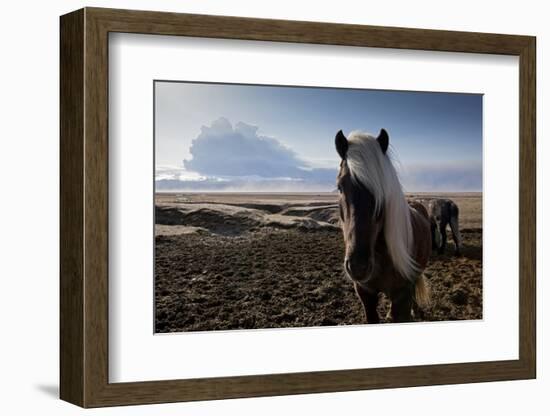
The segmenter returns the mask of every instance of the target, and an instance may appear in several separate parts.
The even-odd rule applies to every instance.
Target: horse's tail
[[[415,283],[415,293],[414,295],[416,303],[419,307],[424,308],[428,307],[430,304],[430,288],[427,280],[423,273],[417,279]]]

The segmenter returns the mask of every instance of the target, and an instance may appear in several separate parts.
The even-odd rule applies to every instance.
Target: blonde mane
[[[383,232],[390,257],[396,270],[404,277],[413,281],[418,273],[418,269],[414,260],[411,255],[413,244],[413,234],[411,220],[411,213],[396,172],[389,155],[389,148],[385,155],[381,149],[379,144],[374,136],[361,132],[353,132],[349,135],[348,142],[349,146],[346,155],[346,159],[352,180],[360,183],[372,193],[375,201],[375,216],[383,211],[384,219]]]

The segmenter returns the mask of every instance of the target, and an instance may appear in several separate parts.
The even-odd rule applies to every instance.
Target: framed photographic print
[[[536,377],[535,293],[535,37],[89,8],[61,16],[61,366],[61,399],[86,407],[91,407],[522,379]]]

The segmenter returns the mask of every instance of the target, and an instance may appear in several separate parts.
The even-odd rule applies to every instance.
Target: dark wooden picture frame
[[[524,36],[366,26],[108,9],[86,8],[62,16],[60,20],[60,118],[61,151],[60,156],[60,224],[60,395],[62,399],[83,407],[90,407],[342,391],[369,389],[526,379],[536,378],[536,307],[535,303],[536,193],[535,159],[536,95],[535,82],[536,42],[534,37]],[[510,55],[518,56],[520,69],[519,92],[520,215],[519,232],[519,359],[515,360],[298,373],[123,383],[109,383],[108,372],[108,38],[109,32],[116,32],[286,42]]]

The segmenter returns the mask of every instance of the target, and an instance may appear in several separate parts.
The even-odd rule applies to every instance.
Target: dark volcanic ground
[[[344,250],[341,234],[337,228],[323,227],[317,228],[306,222],[298,226],[278,223],[274,226],[260,226],[252,220],[236,232],[229,232],[236,226],[232,219],[215,222],[211,211],[199,210],[183,218],[189,226],[200,227],[187,233],[170,232],[180,223],[172,218],[156,236],[155,293],[156,332],[165,332],[339,325],[364,323],[362,307],[354,292],[352,283],[343,276],[342,263]],[[454,257],[452,253],[454,246],[450,242],[445,255],[434,254],[426,272],[432,291],[432,304],[425,312],[424,321],[471,319],[480,319],[482,315],[481,228],[462,228],[462,235],[464,242],[463,257]],[[385,320],[389,304],[382,295],[378,313]],[[212,233],[203,226],[214,222],[222,233]],[[219,227],[227,222],[225,229]]]

